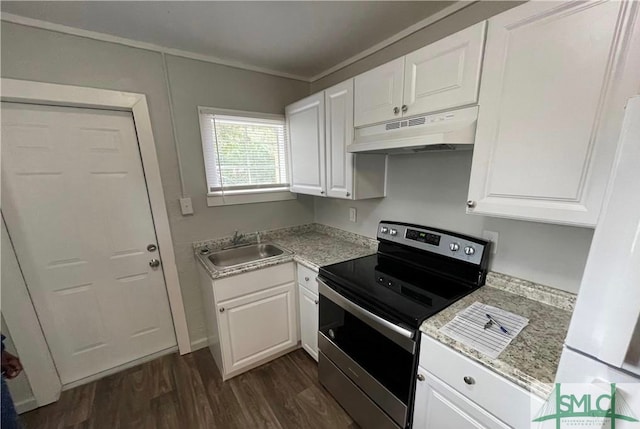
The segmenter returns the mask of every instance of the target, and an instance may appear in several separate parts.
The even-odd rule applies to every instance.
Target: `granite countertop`
[[[544,398],[550,394],[550,385],[554,380],[576,298],[573,294],[494,272],[489,272],[485,285],[424,322],[420,328],[422,332],[520,386]],[[310,224],[283,229],[260,232],[261,242],[275,244],[289,251],[282,256],[232,269],[219,271],[203,261],[198,249],[205,245],[214,250],[229,246],[231,237],[193,243],[196,257],[213,278],[221,278],[292,261],[297,262],[315,270],[322,266],[372,254],[377,251],[377,241],[369,238],[320,224]],[[496,359],[492,359],[469,347],[439,332],[440,328],[454,318],[456,314],[476,301],[503,309],[528,318],[530,322]]]
[[[566,336],[575,301],[575,295],[501,274],[490,272],[485,285],[424,322],[420,329],[424,333],[522,387],[541,397],[545,398],[551,393],[550,384],[554,382],[564,340]],[[461,311],[476,301],[497,307],[528,318],[529,323],[495,360],[441,333],[439,329],[451,320]]]
[[[212,250],[230,246],[230,237],[193,243],[196,257],[213,278],[221,278],[292,261],[299,263],[317,271],[320,266],[331,264],[376,253],[377,249],[377,241],[369,238],[320,224],[311,224],[289,228],[260,232],[261,242],[266,243],[272,243],[288,251],[284,255],[267,260],[243,265],[237,268],[222,270],[216,270],[202,260],[198,250],[206,244]]]

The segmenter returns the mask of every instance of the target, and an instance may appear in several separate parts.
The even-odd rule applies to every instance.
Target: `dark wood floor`
[[[251,429],[264,428],[287,429],[325,428],[329,429],[356,429],[357,426],[321,385],[317,381],[317,364],[300,349],[265,365],[223,383],[208,348],[183,356],[172,354],[83,386],[63,392],[59,401],[20,416],[25,429],[100,428],[110,429],[125,428],[236,428]]]

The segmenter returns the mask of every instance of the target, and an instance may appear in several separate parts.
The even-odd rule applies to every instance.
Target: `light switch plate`
[[[484,230],[482,235],[484,239],[489,241],[493,243],[492,244],[491,246],[492,250],[491,252],[492,254],[496,254],[498,245],[499,233],[494,231]]]
[[[194,213],[192,203],[192,201],[190,197],[186,197],[184,198],[180,198],[180,203],[182,215],[187,215],[192,214]]]
[[[352,222],[356,222],[357,220],[357,212],[356,208],[352,207],[350,208],[349,209],[349,220]]]

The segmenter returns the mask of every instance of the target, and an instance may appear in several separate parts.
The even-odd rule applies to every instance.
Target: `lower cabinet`
[[[494,372],[425,334],[422,334],[415,395],[413,429],[481,429],[530,428],[532,418],[531,413],[532,407],[541,408],[544,400]]]
[[[299,284],[298,289],[298,293],[300,316],[300,326],[301,344],[305,351],[311,355],[318,362],[318,308],[319,298],[317,293],[314,293],[303,286]]]
[[[219,279],[212,280],[201,266],[201,278],[206,318],[209,347],[224,381],[296,349],[299,341],[297,314],[295,268],[292,262]]]
[[[505,429],[509,427],[469,400],[420,366],[417,374],[419,378],[416,388],[414,419],[413,429]]]
[[[300,330],[301,344],[304,350],[318,362],[318,349],[319,299],[317,281],[317,272],[298,263],[297,267],[299,315],[300,319]]]

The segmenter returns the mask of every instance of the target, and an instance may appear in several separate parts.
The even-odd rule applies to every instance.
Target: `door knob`
[[[155,268],[159,266],[160,265],[160,261],[159,260],[154,258],[149,261],[149,266],[153,268]]]

